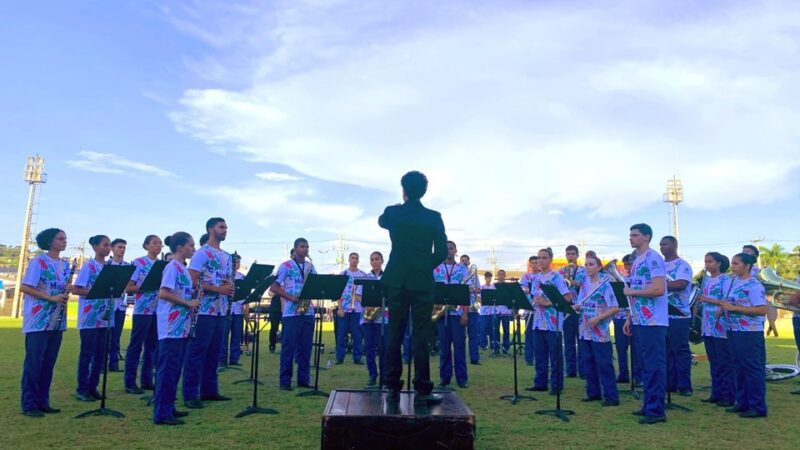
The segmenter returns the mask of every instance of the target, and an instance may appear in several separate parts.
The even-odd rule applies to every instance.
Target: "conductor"
[[[390,390],[388,401],[398,401],[403,382],[400,378],[402,373],[401,344],[408,324],[410,307],[412,318],[412,345],[414,357],[414,374],[415,404],[434,404],[442,401],[441,395],[432,394],[433,384],[430,379],[429,354],[428,346],[433,336],[433,324],[431,318],[435,289],[433,271],[447,256],[447,239],[443,222],[440,213],[424,207],[420,201],[427,190],[428,181],[424,174],[413,170],[401,178],[404,204],[387,207],[378,220],[380,227],[389,230],[392,246],[388,264],[381,280],[387,290],[389,313],[387,360],[387,386]]]

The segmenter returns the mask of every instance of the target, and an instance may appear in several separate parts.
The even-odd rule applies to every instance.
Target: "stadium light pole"
[[[684,201],[684,193],[682,183],[682,181],[674,176],[667,181],[667,189],[665,194],[663,194],[663,199],[665,203],[670,203],[672,207],[672,220],[673,236],[677,239],[679,238],[678,217],[678,205]]]
[[[23,180],[29,184],[29,192],[24,222],[23,229],[23,233],[20,250],[17,275],[11,313],[12,317],[17,318],[21,317],[21,283],[28,261],[28,249],[31,236],[31,226],[35,201],[38,187],[41,184],[46,183],[47,176],[44,172],[44,158],[39,155],[28,157]]]

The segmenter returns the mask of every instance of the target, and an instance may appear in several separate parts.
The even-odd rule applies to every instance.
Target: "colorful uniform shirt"
[[[481,300],[482,304],[480,314],[485,316],[496,314],[495,308],[492,303],[488,301],[484,301],[484,299]],[[493,283],[488,283],[490,284],[485,284],[481,286],[481,290],[495,290],[495,287]]]
[[[728,302],[738,306],[747,307],[755,307],[767,304],[766,299],[765,290],[762,284],[752,277],[746,280],[742,280],[738,277],[733,280],[733,284],[727,297]],[[748,315],[737,312],[727,312],[727,318],[729,330],[734,332],[751,331],[763,331],[765,317]]]
[[[552,306],[534,305],[534,312],[532,326],[533,330],[552,331],[562,331],[564,315],[560,313]],[[555,271],[551,271],[546,273],[539,273],[535,274],[531,292],[533,298],[542,297],[546,298],[541,288],[541,284],[553,284],[562,295],[570,294],[570,291],[561,275]]]
[[[231,303],[231,315],[243,315],[243,308],[244,300],[234,301],[236,302]],[[244,280],[245,276],[239,272],[236,272],[235,276],[235,280]]]
[[[434,269],[433,273],[434,281],[449,284],[464,284],[470,275],[470,273],[466,267],[459,263],[452,264],[442,263]],[[461,316],[463,313],[461,307],[454,307],[457,309],[448,311],[450,316]]]
[[[126,303],[127,296],[124,292],[120,298],[115,299],[115,311],[127,311],[127,301]],[[123,266],[127,266],[131,264],[126,261],[122,260],[118,262],[114,261],[113,259],[109,259],[106,264],[108,265]]]
[[[717,320],[717,313],[721,308],[717,305],[703,302],[699,304],[702,310],[701,321],[701,334],[704,336],[726,339],[728,327],[726,314],[721,315]],[[719,300],[724,299],[731,285],[731,277],[721,274],[716,277],[706,276],[702,279],[701,294],[706,297]]]
[[[188,338],[191,328],[191,315],[189,306],[176,304],[159,298],[156,313],[157,320],[158,340]],[[164,269],[162,277],[161,287],[170,289],[175,295],[184,300],[188,301],[192,299],[192,280],[188,269],[180,262],[176,260],[171,260]]]
[[[651,248],[643,254],[638,256],[632,265],[630,277],[630,288],[636,290],[645,290],[652,286],[654,277],[662,277],[664,281],[664,294],[657,297],[650,297],[632,296],[631,301],[631,321],[632,325],[653,326],[668,326],[668,302],[666,290],[666,272],[665,263],[662,257]]]
[[[586,278],[587,274],[585,267],[581,266],[577,266],[574,270],[573,280],[581,284],[578,286],[568,286],[573,295],[573,298],[577,298],[580,290],[580,285],[582,285]],[[560,268],[558,272],[564,278],[566,284],[566,279],[565,274],[568,266],[563,266],[565,267]]]
[[[667,276],[675,281],[682,280],[687,281],[687,286],[680,291],[673,291],[668,293],[668,303],[681,312],[681,315],[669,314],[669,318],[678,319],[689,319],[691,316],[690,303],[689,305],[692,288],[692,281],[693,276],[691,267],[686,261],[681,258],[677,258],[674,260],[665,262],[666,272]]]
[[[278,269],[276,281],[290,296],[299,296],[301,292],[307,276],[311,274],[316,274],[316,270],[311,262],[298,263],[293,260],[288,260],[280,265]],[[298,316],[297,309],[299,304],[282,298],[282,317],[291,317]],[[304,314],[313,316],[314,312],[314,307],[313,303],[309,303],[308,311]]]
[[[88,300],[83,296],[79,296],[78,329],[92,329],[114,327],[114,314],[110,311],[113,307],[113,300],[108,298]],[[105,264],[99,262],[95,259],[91,259],[82,267],[74,284],[75,286],[91,290]]]
[[[69,265],[65,260],[53,259],[45,254],[39,254],[30,261],[21,283],[47,295],[52,296],[62,294],[66,286],[71,281],[67,279],[69,273]],[[58,303],[36,298],[26,294],[24,300],[23,323],[22,332],[27,333],[43,331],[66,331],[66,310]]]
[[[188,266],[189,270],[195,271],[200,273],[202,282],[207,285],[220,286],[230,279],[231,269],[231,256],[226,252],[205,244],[201,249],[194,253]],[[222,316],[226,315],[230,296],[204,291],[200,301],[199,315]]]
[[[374,319],[371,321],[365,319],[362,311],[360,322],[360,324],[382,324],[380,323],[388,324],[389,313],[388,308],[388,303],[384,298],[384,302],[387,306],[383,310],[383,314],[376,314]],[[368,272],[365,278],[375,280],[380,280],[384,271],[382,271],[376,274],[372,271]]]
[[[581,289],[579,292],[578,302],[581,307],[579,314],[579,339],[605,343],[611,341],[610,334],[610,325],[612,321],[612,316],[598,322],[596,326],[590,326],[590,320],[614,308],[619,307],[611,285],[608,278],[602,277],[595,284],[587,279],[582,283]]]
[[[348,281],[342,294],[341,303],[341,308],[346,313],[353,312],[360,313],[364,310],[359,299],[354,299],[353,292],[355,286],[355,294],[360,298],[362,294],[362,287],[354,285],[354,280],[357,278],[367,278],[367,274],[361,270],[352,271],[346,269],[339,274],[348,276]]]
[[[155,315],[158,302],[158,290],[143,292],[136,292],[134,295],[134,302],[133,315]],[[151,259],[147,255],[134,260],[132,263],[135,268],[134,272],[130,279],[136,284],[137,288],[141,286],[156,261]]]

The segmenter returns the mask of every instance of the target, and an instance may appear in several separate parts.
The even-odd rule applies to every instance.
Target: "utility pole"
[[[665,194],[663,194],[663,201],[672,205],[672,228],[673,236],[677,239],[679,238],[678,217],[678,205],[684,201],[684,193],[681,180],[673,176],[673,178],[667,181],[667,189]]]
[[[493,277],[496,277],[497,272],[498,268],[497,267],[497,263],[496,252],[495,247],[491,247],[491,257],[489,258],[489,262],[491,265],[492,269]]]
[[[348,263],[348,260],[345,254],[349,249],[349,247],[345,245],[345,242],[341,233],[340,232],[337,246],[335,247],[336,253],[336,262],[338,266],[338,271],[341,272],[344,270],[345,263]]]
[[[38,192],[38,185],[46,183],[47,176],[44,172],[44,158],[39,155],[28,157],[23,180],[29,184],[29,191],[23,228],[23,233],[20,250],[16,283],[13,300],[11,313],[12,317],[17,318],[21,317],[21,284],[27,265],[29,259],[28,250],[31,239],[31,233],[32,219],[35,214],[34,207]]]

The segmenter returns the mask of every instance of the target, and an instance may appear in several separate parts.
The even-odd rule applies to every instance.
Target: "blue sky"
[[[685,183],[686,201],[680,209],[682,252],[694,261],[711,249],[731,253],[756,237],[790,248],[800,243],[800,193],[798,189],[800,120],[800,7],[794,2],[731,2],[713,7],[689,2],[608,2],[596,7],[582,2],[364,2],[339,0],[270,2],[142,1],[98,2],[18,2],[4,7],[4,26],[0,28],[0,109],[3,150],[0,178],[7,220],[0,223],[0,243],[19,243],[26,191],[21,175],[26,155],[45,155],[49,181],[42,189],[38,225],[66,228],[72,246],[97,233],[128,238],[133,256],[145,234],[185,230],[198,236],[207,217],[221,215],[229,221],[228,248],[263,262],[283,259],[286,245],[301,234],[312,240],[312,255],[324,271],[332,269],[333,241],[342,232],[353,251],[388,250],[388,236],[375,225],[383,206],[399,201],[399,176],[418,167],[432,179],[427,204],[442,211],[451,237],[483,267],[493,246],[502,267],[521,268],[527,255],[545,244],[559,249],[571,241],[610,257],[627,251],[627,226],[640,220],[653,224],[657,237],[668,233],[667,207],[661,201],[667,178],[677,174]]]

